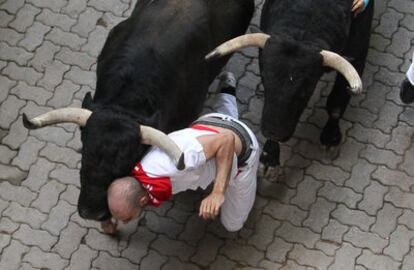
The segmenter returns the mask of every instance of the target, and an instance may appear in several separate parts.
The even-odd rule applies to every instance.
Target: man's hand
[[[364,0],[354,0],[352,6],[352,12],[354,12],[356,16],[364,10]]]
[[[212,192],[211,194],[204,199],[201,203],[199,212],[199,216],[203,218],[204,220],[213,219],[219,214],[219,210],[221,206],[224,202],[225,198],[224,199],[224,194],[219,192]]]
[[[101,227],[104,232],[104,233],[109,234],[115,234],[117,230],[117,221],[113,222],[112,219],[108,219],[108,220],[101,222]]]

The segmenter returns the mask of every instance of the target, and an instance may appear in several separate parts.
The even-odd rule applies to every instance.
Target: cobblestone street
[[[414,270],[414,106],[403,105],[399,98],[399,86],[410,64],[414,49],[414,0],[377,0],[368,59],[363,79],[365,91],[362,95],[353,97],[341,125],[344,137],[338,156],[333,159],[327,158],[319,142],[319,135],[327,119],[325,104],[335,75],[332,71],[323,77],[301,119],[293,139],[282,145],[281,160],[283,171],[277,179],[259,179],[255,205],[244,228],[239,233],[227,233],[219,221],[204,222],[198,215],[198,206],[204,194],[200,192],[187,192],[179,194],[159,208],[148,208],[141,219],[120,226],[119,235],[112,237],[102,234],[99,223],[84,220],[77,214],[81,141],[79,128],[72,124],[62,124],[28,132],[22,125],[22,113],[33,116],[61,107],[80,107],[85,93],[95,89],[96,59],[111,28],[129,15],[136,3],[129,0],[0,0],[0,270],[25,269],[164,269],[195,269],[366,270]],[[258,70],[258,49],[252,48],[236,53],[228,63],[227,70],[234,72],[238,80],[238,98],[241,117],[257,133],[262,144],[265,139],[258,133],[264,93]],[[258,27],[261,6],[265,0],[256,0],[256,13],[251,24]]]

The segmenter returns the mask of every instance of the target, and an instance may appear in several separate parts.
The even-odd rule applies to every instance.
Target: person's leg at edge
[[[412,62],[406,74],[406,77],[401,84],[400,91],[400,97],[402,102],[406,104],[409,104],[414,102],[414,52],[413,55]]]
[[[413,53],[412,62],[406,74],[408,80],[410,81],[411,85],[414,85],[414,51]]]

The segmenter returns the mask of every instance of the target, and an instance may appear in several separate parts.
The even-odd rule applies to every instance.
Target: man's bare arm
[[[218,215],[220,208],[224,201],[224,194],[227,188],[230,178],[233,160],[233,156],[235,152],[235,135],[230,132],[224,132],[219,134],[203,136],[199,137],[198,140],[202,145],[207,159],[215,158],[216,168],[216,175],[212,193],[202,201],[199,214],[201,216],[205,219],[214,218]]]

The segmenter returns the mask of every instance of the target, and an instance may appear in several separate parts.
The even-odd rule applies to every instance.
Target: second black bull
[[[142,0],[137,3],[131,16],[112,29],[98,58],[96,91],[93,99],[88,93],[83,101],[82,108],[69,108],[56,110],[29,120],[25,115],[24,123],[27,128],[38,128],[57,123],[72,122],[81,126],[82,156],[80,175],[81,181],[81,189],[78,204],[78,210],[81,217],[96,220],[105,220],[111,217],[107,204],[107,188],[113,180],[129,174],[136,162],[142,158],[148,148],[147,144],[156,144],[165,149],[177,163],[178,168],[183,166],[181,153],[163,132],[168,132],[185,127],[201,112],[209,85],[228,59],[215,63],[206,63],[203,56],[221,43],[244,33],[254,10],[254,0]]]
[[[261,121],[261,129],[264,136],[268,139],[265,144],[261,158],[261,162],[268,168],[276,168],[279,164],[279,142],[284,142],[290,139],[294,132],[300,117],[313,93],[318,81],[327,67],[333,68],[339,72],[335,84],[327,102],[327,109],[329,118],[320,136],[321,143],[327,147],[339,145],[342,137],[339,124],[350,99],[350,91],[357,94],[362,91],[362,83],[360,77],[364,69],[368,49],[371,24],[374,6],[374,0],[370,1],[364,12],[355,17],[351,10],[353,0],[267,0],[263,6],[261,22],[261,33],[244,35],[224,43],[206,56],[207,60],[215,59],[245,47],[253,46],[261,48],[259,59],[262,79],[265,91],[265,98]],[[350,63],[338,54],[340,54],[352,59]]]

